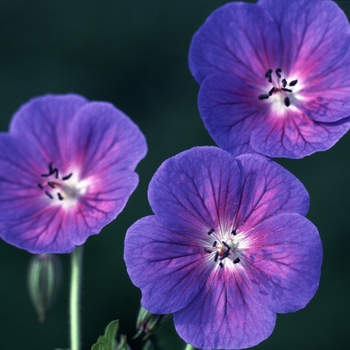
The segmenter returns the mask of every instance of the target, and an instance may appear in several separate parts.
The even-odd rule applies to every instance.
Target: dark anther
[[[53,196],[47,191],[45,191],[45,194],[51,199],[53,199]]]
[[[292,92],[292,90],[287,88],[281,88],[282,91],[291,92]]]
[[[42,177],[48,177],[55,173],[57,179],[58,177],[58,170],[57,168],[53,168],[52,164],[54,163],[52,162],[50,162],[49,165],[49,173],[47,174],[41,174]]]
[[[259,101],[260,100],[264,100],[269,98],[269,95],[267,94],[262,94],[258,96]]]
[[[236,235],[237,234],[236,230],[233,229],[231,232],[232,235]]]
[[[47,182],[47,183],[50,187],[54,189],[55,187],[53,183],[51,182]]]
[[[234,259],[233,262],[235,264],[236,264],[240,262],[240,258],[238,257]]]
[[[209,248],[204,248],[204,251],[208,253],[212,253],[212,250],[208,249]]]
[[[229,250],[227,251],[231,250],[231,248],[225,241],[222,241],[222,244]]]
[[[290,87],[291,85],[291,87],[296,85],[298,81],[299,80],[294,80],[290,82],[289,85]]]
[[[221,261],[219,264],[220,268],[223,268],[223,263]]]
[[[41,189],[45,188],[42,186],[44,185],[39,184],[38,183],[38,187]]]
[[[229,256],[230,252],[230,250],[226,250],[228,251],[224,251],[226,252],[221,256],[219,260],[220,260],[220,261],[225,259],[225,258]]]
[[[270,97],[273,93],[275,89],[276,88],[272,87],[269,92],[268,94]]]
[[[219,254],[218,250],[215,254],[214,261],[217,262]]]
[[[59,200],[63,200],[64,199],[62,195],[60,195],[62,194],[58,192],[58,194],[57,192],[58,198]]]
[[[215,230],[212,228],[206,233],[209,235],[211,235]]]
[[[290,99],[287,97],[285,97],[284,102],[286,107],[289,107],[290,105]]]
[[[269,70],[265,73],[265,77],[269,79],[268,80],[271,84],[272,80],[272,79],[271,75],[273,71],[272,69],[267,69]]]
[[[281,74],[279,74],[283,71],[282,70],[281,68],[277,68],[275,71],[276,74],[278,78],[281,78]]]
[[[69,179],[69,177],[70,179],[73,174],[71,172],[69,175],[62,177],[63,182],[64,181]]]
[[[217,243],[217,241],[214,241],[213,246],[214,247],[216,247]]]
[[[282,83],[284,88],[285,88],[287,84],[287,80],[284,78],[283,80],[282,78]]]

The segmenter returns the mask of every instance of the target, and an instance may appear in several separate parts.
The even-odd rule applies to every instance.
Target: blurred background
[[[70,0],[52,1],[1,0],[0,9],[0,131],[7,131],[10,118],[19,107],[33,97],[49,93],[78,93],[92,100],[109,101],[127,114],[140,127],[148,141],[148,155],[137,168],[141,181],[124,211],[98,235],[90,237],[85,245],[84,254],[82,309],[82,333],[83,349],[89,349],[111,320],[120,319],[120,331],[130,339],[135,333],[135,322],[139,306],[140,292],[129,280],[123,259],[123,241],[127,228],[139,218],[151,213],[147,198],[147,186],[154,172],[165,159],[193,146],[214,144],[203,125],[196,106],[198,86],[190,74],[187,61],[189,45],[193,34],[213,10],[227,2],[219,0],[183,0],[175,1],[153,0]],[[311,195],[311,206],[308,217],[319,229],[324,246],[324,259],[320,287],[316,295],[306,308],[294,314],[278,315],[275,330],[269,338],[255,348],[260,349],[346,349],[350,347],[350,139],[349,133],[329,151],[315,154],[302,160],[284,160],[278,161],[298,177],[305,185]],[[69,255],[61,255],[64,277],[62,288],[44,323],[40,325],[28,295],[26,277],[30,254],[0,241],[0,349],[13,350],[44,350],[69,347],[68,319]],[[163,341],[155,340],[159,349],[172,350],[182,349],[183,343],[177,336],[170,321],[162,330]],[[340,7],[350,16],[350,2],[337,1]],[[133,350],[141,349],[141,341],[130,341]]]

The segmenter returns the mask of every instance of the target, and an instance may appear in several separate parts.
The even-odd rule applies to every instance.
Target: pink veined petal
[[[159,221],[168,227],[183,232],[190,232],[200,238],[212,228],[230,229],[225,225],[232,221],[234,212],[238,204],[237,199],[241,184],[241,178],[238,166],[230,154],[215,147],[196,147],[191,150],[190,158],[187,152],[180,153],[164,162],[152,178],[149,188],[149,199],[151,206]]]
[[[324,151],[332,147],[349,129],[350,125],[349,118],[344,119],[342,122],[328,123],[316,122],[299,110],[295,109],[287,110],[284,115],[270,114],[264,111],[265,115],[261,116],[262,122],[252,131],[251,140],[251,146],[256,150],[271,157],[275,156],[293,158],[300,158],[318,151]]]
[[[239,203],[238,210],[235,214],[235,228],[240,231],[252,228],[270,217],[282,212],[299,213],[306,216],[309,206],[309,196],[303,184],[293,175],[281,166],[274,162],[262,156],[250,154],[245,154],[236,158],[241,167],[242,177],[242,189],[239,196]]]
[[[206,261],[207,253],[204,252],[201,242],[188,235],[184,235],[162,225],[155,216],[148,216],[137,221],[127,231],[125,242],[124,257],[129,275],[133,283],[142,290],[141,304],[152,313],[161,314],[171,313],[179,310],[188,304],[198,293],[210,273],[210,267]]]
[[[71,145],[67,140],[67,136],[71,127],[76,112],[85,105],[89,103],[84,97],[75,94],[59,95],[49,95],[37,97],[29,101],[18,110],[13,117],[10,126],[10,133],[26,141],[37,153],[41,157],[46,161],[43,165],[45,170],[49,162],[54,161],[58,162],[66,156],[71,154]]]
[[[249,275],[250,292],[257,297],[266,308],[274,312],[283,313],[296,311],[304,307],[311,299],[318,288],[321,270],[322,256],[322,246],[317,229],[311,222],[301,215],[294,213],[284,213],[270,218],[247,231],[245,240],[248,248],[244,250],[241,262]]]
[[[67,137],[71,147],[71,157],[66,157],[64,163],[79,163],[82,170],[81,177],[87,177],[98,172],[108,172],[110,167],[118,168],[121,170],[134,170],[140,159],[144,158],[147,151],[146,140],[136,124],[134,123],[122,112],[109,103],[101,102],[91,102],[77,111]]]
[[[268,12],[256,5],[241,2],[239,3],[229,3],[216,10],[209,16],[204,24],[197,32],[194,36],[190,47],[189,62],[190,69],[196,80],[201,84],[206,77],[211,74],[220,72],[233,74],[244,79],[253,85],[263,81],[265,72],[271,67],[275,68],[279,67],[281,47],[282,43],[279,37],[277,27]]]
[[[304,73],[306,77],[312,77],[321,74],[327,77],[330,73],[332,67],[348,52],[348,48],[350,44],[350,30],[349,23],[345,14],[334,1],[304,0],[289,1],[287,0],[259,0],[256,6],[268,12],[273,19],[282,41],[281,49],[282,55],[280,64],[290,69]],[[293,72],[287,71],[288,75]]]
[[[218,267],[211,274],[195,299],[180,311],[174,313],[174,322],[176,330],[182,339],[199,349],[242,349],[256,345],[265,339],[272,333],[275,323],[276,317],[274,313],[266,309],[262,303],[251,292],[249,288],[249,276],[241,269],[222,269]]]
[[[198,98],[198,105],[201,116],[205,126],[211,136],[218,145],[218,146],[230,152],[234,157],[243,153],[253,153],[257,152],[250,146],[250,136],[252,131],[261,122],[260,113],[267,108],[266,104],[258,99],[258,96],[266,91],[260,91],[257,87],[246,84],[246,82],[237,76],[226,74],[213,74],[206,78],[201,86]]]

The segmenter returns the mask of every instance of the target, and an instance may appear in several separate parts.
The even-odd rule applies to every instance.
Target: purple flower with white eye
[[[210,134],[217,144],[234,155],[245,153],[258,153],[273,157],[301,158],[315,152],[329,149],[347,132],[350,126],[350,27],[346,16],[332,0],[259,0],[257,4],[239,3],[229,3],[213,12],[194,36],[190,47],[189,62],[190,69],[197,82],[201,84],[198,101],[199,110],[204,123]]]
[[[0,237],[9,243],[33,253],[68,253],[74,250],[77,245],[83,244],[90,235],[99,233],[102,228],[113,220],[122,210],[138,183],[138,177],[134,170],[147,151],[145,139],[138,127],[125,115],[111,104],[103,102],[90,102],[79,95],[70,94],[66,95],[48,95],[32,99],[18,110],[12,119],[9,132],[0,134]]]
[[[305,216],[309,206],[309,197],[303,185],[290,173],[274,162],[257,154],[247,154],[234,158],[227,152],[215,147],[197,147],[169,159],[162,164],[151,181],[148,194],[150,203],[155,215],[142,218],[130,227],[126,236],[124,257],[129,275],[133,283],[142,290],[142,306],[154,314],[173,313],[176,330],[185,341],[200,349],[238,349],[254,346],[269,336],[273,330],[277,313],[293,312],[302,308],[309,302],[318,288],[322,258],[322,247],[317,229]]]

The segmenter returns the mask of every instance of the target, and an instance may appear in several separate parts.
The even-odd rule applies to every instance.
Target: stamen
[[[208,253],[213,253],[211,252],[213,251],[208,248],[204,248],[204,251]]]
[[[273,71],[272,69],[267,69],[269,70],[265,73],[265,77],[269,79],[268,80],[271,84],[272,80],[272,79],[271,75]]]
[[[45,191],[45,194],[51,199],[53,199],[53,196],[47,191]]]
[[[232,248],[224,241],[222,241],[222,244],[229,250]]]
[[[214,241],[213,246],[214,247],[216,247],[217,243],[217,241]]]
[[[218,250],[215,254],[214,261],[217,262],[219,254]]]
[[[59,191],[57,194],[59,200],[63,200],[64,198]]]
[[[53,173],[57,174],[55,175],[57,179],[59,174],[58,175],[58,170],[56,167],[53,172]]]
[[[291,87],[296,85],[298,82],[298,80],[294,80],[290,82],[289,85],[290,87],[291,85]]]
[[[269,92],[268,94],[270,97],[273,93],[275,89],[275,87],[272,87]]]
[[[38,183],[38,187],[41,189],[45,188],[44,187],[43,185],[39,184]]]
[[[206,233],[209,235],[211,235],[215,230],[212,228]]]
[[[57,168],[53,168],[52,166],[53,162],[50,162],[49,165],[49,173],[47,174],[41,174],[42,177],[48,177],[55,173],[56,174],[56,178],[58,178],[58,170]]]
[[[282,79],[282,83],[284,88],[286,87],[287,83],[286,79],[284,79],[286,78]]]
[[[53,183],[51,182],[47,182],[47,183],[50,187],[54,189],[55,187]]]
[[[230,250],[229,250],[225,251],[225,253],[218,259],[221,261],[225,259],[225,258],[229,256],[230,252]]]
[[[291,92],[292,92],[292,90],[287,88],[281,88],[282,91]]]
[[[219,264],[220,268],[223,268],[223,263],[221,261]]]
[[[281,78],[281,74],[279,74],[283,71],[282,70],[281,68],[277,68],[275,71],[276,74],[278,78]]]
[[[70,179],[73,174],[71,172],[69,175],[62,177],[63,182],[64,181],[69,179],[69,177]]]
[[[269,98],[269,95],[267,94],[262,94],[258,96],[259,101],[260,100],[264,100]]]
[[[236,264],[240,262],[240,258],[238,257],[234,259],[233,262],[235,264]]]
[[[290,99],[287,97],[285,97],[284,102],[286,107],[289,107],[290,105]]]
[[[237,233],[235,229],[233,229],[231,233],[232,235],[236,235]]]

